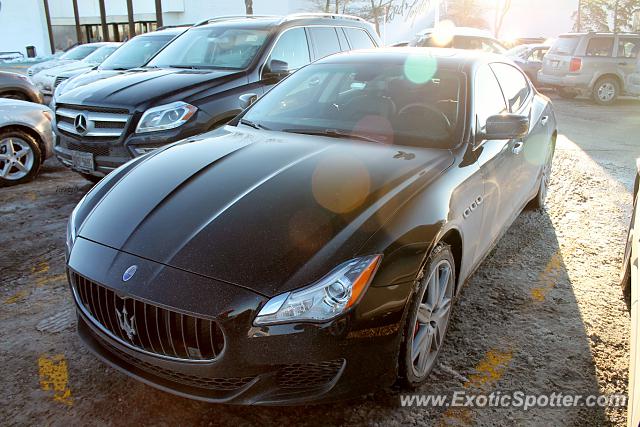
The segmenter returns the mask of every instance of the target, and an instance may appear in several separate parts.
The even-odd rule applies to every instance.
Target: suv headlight
[[[307,287],[273,297],[264,305],[254,320],[255,326],[301,321],[325,322],[334,318],[345,312],[357,303],[372,279],[380,263],[381,255],[372,255],[354,259],[340,265],[319,281]]]
[[[152,108],[146,111],[142,116],[136,128],[136,133],[141,133],[172,129],[180,126],[190,119],[197,111],[197,107],[181,101],[180,101]]]

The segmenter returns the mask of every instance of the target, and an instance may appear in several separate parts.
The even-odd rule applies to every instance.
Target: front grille
[[[212,361],[222,352],[224,346],[224,337],[221,330],[215,321],[188,315],[169,310],[128,297],[122,297],[112,290],[93,282],[71,271],[71,280],[77,302],[91,321],[98,325],[114,339],[127,346],[152,354],[174,359],[193,361]]]
[[[54,82],[53,89],[57,88],[60,83],[69,78],[67,77],[56,77],[55,81]]]
[[[129,114],[127,110],[118,108],[65,104],[56,104],[56,122],[58,130],[66,134],[78,137],[89,138],[97,138],[103,140],[116,139],[121,137],[126,128],[129,121]]]
[[[75,143],[68,143],[67,148],[71,150],[91,153],[97,156],[107,156],[110,154],[110,150],[108,146],[100,145],[79,144]]]
[[[233,391],[242,388],[255,379],[255,377],[223,377],[217,378],[203,377],[181,373],[167,369],[158,366],[139,359],[128,354],[110,345],[106,341],[102,340],[103,344],[108,345],[108,349],[130,364],[138,367],[154,375],[176,382],[210,390]]]
[[[344,359],[337,359],[335,360],[317,363],[295,364],[287,365],[283,367],[278,371],[277,378],[278,385],[283,389],[308,389],[320,387],[329,384],[339,374],[345,362]]]
[[[104,113],[115,114],[128,115],[129,113],[128,109],[120,108],[107,107],[93,106],[82,105],[72,104],[64,104],[56,104],[56,108],[62,108],[80,111],[91,112]]]

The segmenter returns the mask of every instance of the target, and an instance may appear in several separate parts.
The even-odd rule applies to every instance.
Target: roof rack
[[[194,24],[195,27],[211,23],[235,19],[249,19],[270,18],[274,18],[274,15],[225,15],[203,20]]]
[[[283,17],[280,22],[284,22],[296,19],[311,18],[318,18],[341,19],[345,19],[358,21],[363,22],[368,22],[362,18],[356,16],[343,14],[321,13],[296,13],[294,14],[290,14]]]

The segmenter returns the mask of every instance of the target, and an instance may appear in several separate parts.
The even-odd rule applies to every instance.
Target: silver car
[[[640,34],[632,33],[574,33],[564,34],[558,37],[545,57],[542,68],[538,75],[538,80],[543,84],[557,88],[561,97],[572,98],[581,94],[591,95],[597,104],[606,105],[612,104],[620,95],[640,95],[640,82],[637,78],[640,47]]]
[[[53,155],[53,145],[54,137],[51,124],[53,113],[49,108],[43,105],[24,101],[7,99],[0,99],[0,187],[14,185],[29,181],[37,175],[43,162]]]
[[[28,68],[27,74],[30,78],[42,71],[51,68],[79,61],[85,58],[106,43],[100,42],[96,43],[90,43],[76,46],[68,50],[60,56],[55,56],[50,60],[38,63]]]

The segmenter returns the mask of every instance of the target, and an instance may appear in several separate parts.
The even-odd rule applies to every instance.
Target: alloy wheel
[[[18,180],[28,175],[34,165],[35,156],[28,142],[18,137],[10,137],[0,140],[0,177],[9,180]]]
[[[423,293],[421,297],[413,333],[410,344],[413,374],[417,377],[423,377],[431,368],[443,343],[451,311],[453,299],[453,285],[454,281],[451,263],[447,260],[442,260],[434,266],[428,274]]]
[[[603,102],[608,102],[612,101],[615,97],[616,93],[616,89],[613,83],[609,82],[605,82],[598,87],[597,91],[597,95],[599,99]]]

